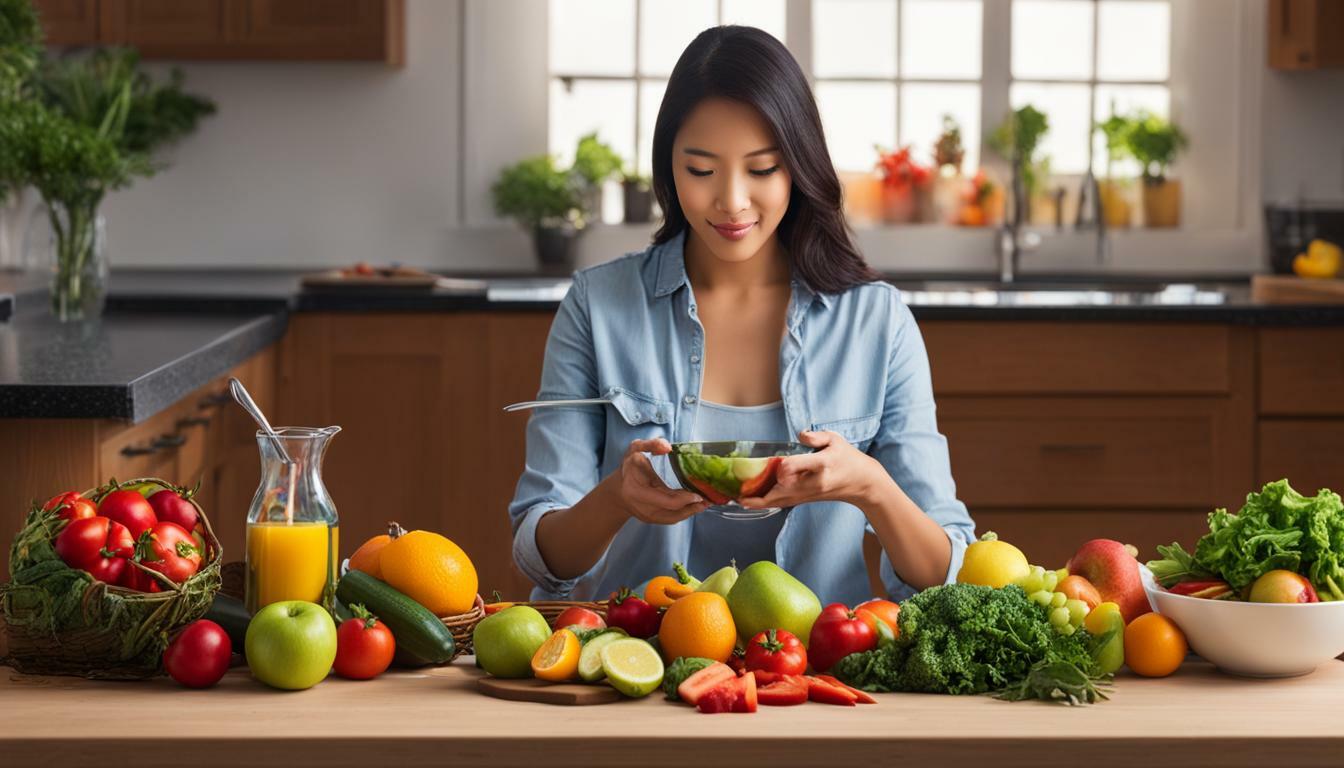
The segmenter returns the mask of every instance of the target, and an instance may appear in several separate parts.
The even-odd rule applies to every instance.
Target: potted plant
[[[1125,134],[1125,143],[1129,153],[1140,163],[1142,176],[1142,204],[1146,227],[1175,227],[1180,225],[1181,188],[1179,180],[1167,179],[1167,172],[1179,152],[1188,147],[1188,139],[1182,130],[1172,122],[1142,110],[1131,118],[1131,124]]]
[[[935,144],[933,154],[937,174],[933,181],[932,202],[932,219],[943,224],[954,224],[958,222],[962,206],[962,197],[966,182],[962,175],[961,168],[965,153],[959,125],[952,116],[944,114],[943,119],[943,130]]]
[[[584,225],[582,189],[575,181],[576,175],[558,168],[552,155],[539,155],[524,159],[504,169],[492,187],[495,211],[498,215],[516,218],[531,233],[538,259],[545,271],[566,272],[571,270],[575,262],[575,242]]]
[[[646,223],[651,221],[654,197],[649,176],[633,171],[623,171],[621,180],[624,203],[624,215],[623,219],[625,223]]]
[[[1020,214],[1015,211],[1012,215],[1026,221],[1031,220],[1031,208],[1033,199],[1040,193],[1044,183],[1049,176],[1049,157],[1036,157],[1036,151],[1041,141],[1049,130],[1049,121],[1045,114],[1028,104],[1009,113],[991,135],[989,141],[991,148],[1010,162],[1015,206],[1019,200],[1025,209]]]
[[[181,72],[174,71],[168,83],[160,85],[138,69],[138,53],[128,49],[104,49],[90,55],[45,62],[32,82],[32,94],[15,102],[0,115],[0,176],[38,191],[50,233],[43,258],[29,259],[30,263],[45,261],[52,268],[51,310],[61,321],[95,319],[101,311],[107,272],[106,240],[99,208],[107,193],[127,185],[137,176],[150,176],[163,166],[152,161],[155,150],[193,131],[198,120],[216,109],[212,101],[183,92]]]
[[[887,223],[908,223],[920,220],[921,212],[929,206],[921,199],[927,195],[927,188],[932,176],[932,170],[913,161],[909,145],[893,151],[886,151],[877,146],[878,158],[876,167],[882,179],[881,192],[882,219]]]
[[[601,141],[595,132],[581,137],[576,148],[574,161],[571,172],[577,176],[582,190],[582,207],[586,217],[591,220],[600,221],[602,210],[602,193],[604,183],[619,172],[623,164],[622,158],[607,144]]]
[[[30,0],[0,0],[0,112],[12,109],[27,90],[42,54],[42,32],[37,15]],[[21,219],[25,205],[23,186],[18,183],[13,173],[0,169],[0,268],[13,268],[21,265]]]
[[[1114,163],[1129,154],[1126,144],[1128,134],[1132,126],[1132,120],[1113,113],[1107,120],[1096,124],[1105,138],[1107,157],[1105,177],[1098,184],[1099,195],[1106,226],[1113,229],[1129,227],[1131,223],[1132,207],[1129,199],[1130,185],[1126,180],[1116,178],[1113,169]]]

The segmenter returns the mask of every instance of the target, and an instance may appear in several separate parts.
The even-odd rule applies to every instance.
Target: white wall
[[[327,266],[368,259],[465,270],[525,270],[533,266],[529,242],[518,228],[493,219],[488,188],[499,167],[525,154],[546,150],[546,62],[545,0],[407,0],[407,62],[401,70],[374,64],[280,63],[213,63],[184,65],[189,88],[211,95],[220,110],[172,152],[170,169],[113,195],[106,206],[113,265],[174,266]],[[1258,201],[1294,195],[1300,185],[1307,196],[1344,198],[1344,73],[1278,74],[1264,68],[1263,0],[1240,0],[1236,13],[1228,14],[1226,0],[1176,0],[1190,10],[1175,15],[1197,30],[1218,29],[1225,45],[1202,56],[1177,54],[1172,64],[1216,77],[1220,109],[1203,114],[1219,124],[1190,155],[1186,162],[1207,171],[1210,184],[1238,187],[1225,210],[1195,216],[1208,231],[1197,234],[1136,232],[1116,236],[1109,269],[1246,272],[1260,264]],[[861,232],[861,243],[873,264],[889,269],[988,270],[993,265],[989,233],[966,232],[950,239],[924,228]],[[643,246],[650,228],[602,227],[584,237],[581,260],[590,264]],[[1025,260],[1024,268],[1094,269],[1086,239],[1062,237]]]

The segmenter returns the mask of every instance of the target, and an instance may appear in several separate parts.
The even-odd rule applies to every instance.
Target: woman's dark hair
[[[710,28],[699,34],[684,51],[672,71],[656,120],[652,146],[652,187],[665,216],[653,242],[662,244],[681,234],[689,224],[676,196],[672,165],[673,142],[686,116],[705,98],[720,97],[744,103],[756,109],[771,127],[792,180],[790,202],[777,231],[795,272],[814,292],[839,293],[855,285],[879,279],[855,246],[843,215],[841,185],[831,161],[815,101],[804,74],[788,50],[774,36],[754,27],[729,25]]]

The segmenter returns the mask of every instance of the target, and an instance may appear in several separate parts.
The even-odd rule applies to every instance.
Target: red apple
[[[552,628],[557,629],[577,625],[585,629],[604,629],[607,625],[599,614],[589,609],[576,606],[567,609],[557,616]]]
[[[1299,574],[1288,570],[1276,569],[1267,572],[1260,576],[1251,586],[1248,599],[1252,602],[1267,603],[1312,603],[1319,602],[1318,596],[1310,582]]]
[[[1126,624],[1151,610],[1140,576],[1138,560],[1122,542],[1108,539],[1095,539],[1085,543],[1068,562],[1067,567],[1070,575],[1077,575],[1087,580],[1096,590],[1103,602],[1115,602],[1119,607]]]

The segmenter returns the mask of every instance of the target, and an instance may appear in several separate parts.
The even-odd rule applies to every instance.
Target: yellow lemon
[[[965,552],[962,566],[958,572],[956,580],[960,583],[981,585],[997,588],[1003,587],[1030,573],[1030,564],[1022,551],[1008,542],[998,540],[997,535],[989,531],[977,541],[968,546]]]

